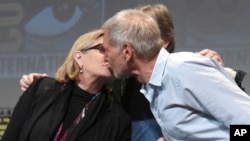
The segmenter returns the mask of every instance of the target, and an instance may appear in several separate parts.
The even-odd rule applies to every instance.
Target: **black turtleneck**
[[[69,106],[66,114],[64,120],[63,124],[64,124],[62,132],[64,133],[66,129],[70,127],[70,126],[81,112],[84,107],[95,95],[96,94],[93,94],[89,93],[82,89],[75,83],[71,95],[69,103]]]

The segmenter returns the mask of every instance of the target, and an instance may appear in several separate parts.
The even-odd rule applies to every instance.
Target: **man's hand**
[[[21,86],[21,90],[24,91],[28,90],[27,89],[32,83],[35,78],[39,78],[44,77],[49,75],[45,74],[35,73],[31,73],[27,75],[23,75],[19,82]]]
[[[215,51],[208,49],[204,49],[204,50],[197,52],[197,53],[209,58],[215,59],[217,62],[223,66],[224,66],[223,60],[222,59],[219,54]]]

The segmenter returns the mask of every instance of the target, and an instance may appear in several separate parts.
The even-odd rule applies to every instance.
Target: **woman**
[[[55,79],[46,77],[36,80],[24,93],[20,98],[14,110],[11,120],[1,141],[12,141],[16,140],[23,141],[60,141],[74,141],[78,140],[89,141],[125,141],[130,140],[130,121],[129,117],[117,103],[112,98],[105,86],[110,80],[112,77],[112,73],[108,68],[108,64],[104,59],[102,44],[103,40],[103,30],[97,30],[83,35],[78,38],[71,49],[65,61],[56,72]]]

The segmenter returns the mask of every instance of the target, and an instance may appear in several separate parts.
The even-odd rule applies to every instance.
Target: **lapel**
[[[49,135],[47,136],[53,138],[53,136],[50,136],[55,132],[56,132],[57,127],[60,123],[66,110],[65,109],[67,100],[70,95],[69,92],[70,94],[71,89],[69,88],[61,89],[63,88],[62,84],[56,83],[58,84],[54,84],[55,86],[56,87],[51,87],[50,83],[46,81],[43,83],[47,83],[49,85],[40,87],[39,88],[37,92],[39,93],[33,104],[31,115],[27,119],[25,124],[24,125],[22,132],[23,137],[19,138],[22,140],[28,140],[28,136],[33,127],[36,122],[41,116],[42,114],[51,108],[53,110],[50,121],[51,125],[50,131],[48,131]]]
[[[51,126],[49,134],[50,134],[49,136],[53,139],[57,131],[59,126],[60,126],[61,122],[63,119],[67,111],[67,108],[69,103],[70,97],[72,90],[72,83],[70,83],[60,92],[60,96],[56,97],[54,103],[53,101],[52,111],[53,115],[51,117],[50,124]]]

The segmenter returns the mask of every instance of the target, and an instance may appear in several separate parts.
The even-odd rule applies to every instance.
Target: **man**
[[[162,134],[159,126],[155,120],[150,109],[149,103],[145,97],[139,92],[141,85],[137,80],[131,77],[125,80],[123,89],[121,92],[123,93],[121,100],[125,108],[131,116],[132,124],[132,140],[137,141],[154,141],[163,135]],[[164,43],[163,47],[170,53],[174,52],[175,47],[174,28],[172,17],[169,11],[165,5],[161,4],[155,4],[151,5],[146,5],[135,8],[141,11],[145,14],[149,15],[156,21],[159,26],[161,34],[162,40],[163,38]],[[223,66],[223,61],[219,55],[214,51],[206,49],[196,53],[198,53],[202,55],[216,60]],[[245,72],[239,71],[235,71],[229,68],[226,68],[235,80],[241,88],[241,83],[244,76],[240,77]]]
[[[110,67],[113,71],[116,78],[121,78],[129,76],[133,76],[143,84],[141,91],[148,100],[152,111],[162,130],[164,137],[168,140],[214,140],[216,139],[229,140],[229,124],[249,124],[250,112],[250,98],[245,92],[241,90],[225,71],[215,60],[206,58],[194,53],[174,53],[171,55],[164,49],[162,49],[163,43],[158,25],[152,18],[136,10],[128,9],[120,12],[106,21],[103,26],[104,32],[104,47],[106,51],[106,57],[110,64]],[[239,113],[243,116],[239,119],[238,117]]]

